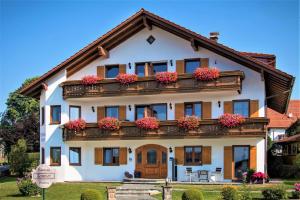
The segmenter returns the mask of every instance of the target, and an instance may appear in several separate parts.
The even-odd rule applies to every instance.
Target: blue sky
[[[203,35],[208,36],[210,31],[220,31],[219,42],[241,51],[259,52],[276,54],[278,68],[294,76],[300,76],[299,59],[299,4],[297,0],[268,1],[264,0],[238,1],[221,0],[207,1],[177,1],[173,0],[165,1],[161,0],[95,1],[72,1],[68,0],[62,1],[26,1],[0,0],[0,85],[0,112],[4,111],[6,99],[9,93],[19,87],[26,78],[41,75],[69,57],[82,48],[123,21],[143,7],[152,12]],[[297,79],[292,98],[300,98],[300,83]]]

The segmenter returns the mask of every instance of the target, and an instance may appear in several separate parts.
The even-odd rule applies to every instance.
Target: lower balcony
[[[229,137],[265,137],[266,131],[266,126],[269,122],[269,119],[265,118],[248,118],[240,127],[236,128],[224,128],[219,125],[217,119],[201,120],[200,125],[197,130],[189,131],[185,131],[180,129],[177,124],[177,120],[160,121],[160,125],[158,130],[154,131],[147,131],[136,127],[135,122],[131,122],[125,121],[121,122],[120,130],[116,131],[106,131],[99,129],[97,123],[88,123],[84,131],[77,131],[77,132],[63,128],[63,141],[73,141],[94,140],[117,139],[145,139],[182,138],[206,138]]]

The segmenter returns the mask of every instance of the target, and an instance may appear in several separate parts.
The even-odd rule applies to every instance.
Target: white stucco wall
[[[274,139],[274,141],[279,139],[279,136],[285,135],[286,129],[282,128],[271,128],[268,130],[268,134],[273,141]]]

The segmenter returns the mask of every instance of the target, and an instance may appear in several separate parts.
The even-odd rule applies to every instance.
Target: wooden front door
[[[136,171],[140,172],[142,178],[166,178],[167,176],[167,148],[166,148],[162,146],[153,144],[149,144],[140,147],[136,149]]]

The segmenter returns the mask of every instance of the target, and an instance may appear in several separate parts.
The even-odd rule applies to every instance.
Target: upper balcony
[[[63,89],[63,98],[66,99],[70,98],[93,97],[108,97],[117,96],[124,95],[122,96],[139,95],[148,95],[168,93],[181,93],[207,91],[236,91],[240,93],[242,89],[242,81],[244,78],[244,73],[241,71],[225,71],[220,73],[220,77],[213,81],[198,81],[194,79],[192,74],[186,74],[178,75],[178,81],[173,84],[165,85],[161,84],[156,81],[155,76],[143,77],[139,77],[137,81],[127,86],[121,85],[117,80],[113,79],[105,79],[93,85],[83,85],[80,80],[70,81],[63,82],[61,85]]]

